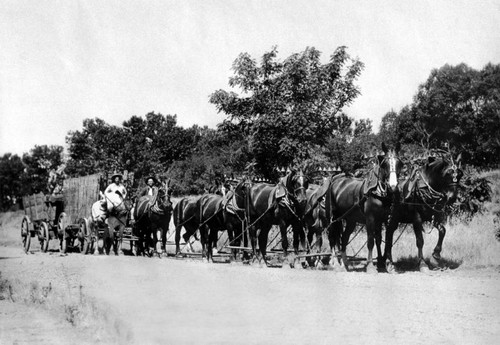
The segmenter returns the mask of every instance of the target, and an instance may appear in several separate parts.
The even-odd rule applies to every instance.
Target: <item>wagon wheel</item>
[[[79,240],[79,248],[81,253],[85,255],[86,254],[88,254],[91,241],[90,226],[89,221],[85,218],[83,218],[79,220],[79,228],[80,228],[78,236]]]
[[[30,246],[31,239],[31,235],[29,229],[30,220],[28,216],[24,216],[22,222],[21,228],[21,232],[23,247],[25,253],[28,253]]]
[[[40,237],[39,235],[41,250],[44,253],[46,253],[48,249],[49,239],[49,231],[48,224],[45,222],[41,222],[40,227]]]
[[[66,228],[68,224],[68,221],[66,213],[62,212],[64,213],[61,213],[58,219],[58,225],[57,223],[58,233],[61,240],[61,252],[63,253],[67,253],[68,245],[68,240],[66,232]]]

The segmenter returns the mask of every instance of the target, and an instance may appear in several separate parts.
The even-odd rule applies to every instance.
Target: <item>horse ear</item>
[[[457,159],[456,157],[456,162],[460,164],[462,160],[462,153],[458,154]]]
[[[429,156],[427,160],[428,162],[428,164],[430,164],[436,160],[437,159],[433,156]]]
[[[387,153],[388,149],[388,148],[385,143],[384,141],[382,144],[382,149],[384,153]]]
[[[379,155],[377,156],[379,165],[382,164],[383,161],[385,157],[384,155]]]
[[[395,146],[395,151],[396,155],[400,155],[399,154],[401,150],[401,143],[399,142],[397,142]]]

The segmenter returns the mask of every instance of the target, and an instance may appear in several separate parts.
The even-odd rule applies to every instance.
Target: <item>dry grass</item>
[[[67,322],[84,333],[88,334],[90,342],[99,342],[113,344],[124,344],[132,342],[132,334],[119,318],[109,311],[102,303],[98,305],[97,301],[85,295],[82,286],[74,287],[70,287],[69,281],[67,288],[62,290],[53,287],[51,283],[45,286],[40,285],[39,281],[33,281],[27,282],[17,278],[10,281],[3,278],[0,271],[0,299],[7,300],[16,303],[22,303],[45,311],[58,318]]]
[[[24,211],[18,211],[12,212],[6,212],[0,213],[0,240],[2,245],[7,246],[11,246],[15,245],[21,247],[22,240],[21,237],[21,225],[22,219],[24,215]]]

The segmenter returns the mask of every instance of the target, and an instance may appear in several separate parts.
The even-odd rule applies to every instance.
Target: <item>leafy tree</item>
[[[378,137],[380,141],[392,146],[396,144],[399,140],[397,132],[398,118],[398,114],[393,109],[383,116],[380,125],[379,130]]]
[[[80,131],[70,131],[66,139],[68,145],[69,157],[67,172],[68,174],[81,176],[91,174],[98,172],[104,172],[122,169],[124,164],[123,157],[125,144],[127,140],[124,129],[107,124],[103,119],[96,118],[94,119],[85,119],[83,122],[83,129]]]
[[[409,143],[418,143],[426,149],[449,145],[462,153],[465,160],[470,163],[480,166],[496,165],[500,164],[500,141],[497,136],[500,131],[500,65],[487,64],[481,71],[475,70],[464,64],[454,66],[447,65],[432,71],[428,79],[420,86],[412,104],[401,111],[396,122],[396,127],[402,141]]]
[[[312,156],[317,146],[323,146],[336,128],[335,117],[344,106],[350,104],[359,93],[359,88],[353,84],[364,66],[358,59],[353,59],[347,54],[346,47],[338,47],[330,58],[329,62],[322,64],[320,60],[321,53],[314,48],[308,48],[302,52],[294,54],[283,61],[277,60],[277,50],[275,46],[271,51],[264,54],[259,63],[247,53],[240,54],[233,64],[234,75],[229,79],[229,87],[240,89],[241,95],[231,91],[217,90],[209,98],[219,112],[224,112],[229,117],[218,127],[223,131],[235,130],[243,134],[250,157],[255,161],[258,172],[269,178],[275,177],[276,167],[293,165]]]
[[[343,114],[338,117],[337,125],[338,129],[335,131],[335,135],[327,142],[326,149],[326,155],[341,168],[342,171],[352,173],[356,170],[365,167],[367,161],[365,157],[379,147],[376,136],[372,133],[372,125],[371,120],[363,119],[356,121]]]
[[[29,190],[23,190],[29,194],[39,192],[46,192],[47,184],[50,170],[59,168],[63,162],[63,147],[51,145],[52,146],[42,145],[40,146],[36,145],[30,152],[23,155],[22,161],[25,167],[25,172],[21,181],[23,183],[30,187]]]
[[[137,178],[152,174],[163,174],[174,161],[188,157],[200,136],[196,127],[187,129],[177,126],[177,116],[157,114],[153,112],[146,114],[145,118],[134,116],[124,122],[122,127],[109,125],[100,118],[84,120],[82,131],[71,131],[66,139],[69,146],[69,159],[67,172],[72,175],[85,175],[94,173],[126,170],[135,172]]]
[[[16,155],[12,155],[11,153],[5,153],[0,159],[0,200],[2,203],[2,209],[6,209],[12,205],[12,198],[21,196],[27,193],[27,186],[21,182],[25,179],[24,172],[25,167],[20,157]]]

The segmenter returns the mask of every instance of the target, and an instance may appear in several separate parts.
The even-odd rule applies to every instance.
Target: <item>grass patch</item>
[[[0,299],[27,305],[34,308],[38,308],[50,314],[67,322],[89,336],[92,342],[111,344],[127,344],[133,342],[133,337],[126,324],[116,316],[102,303],[98,304],[96,300],[84,294],[82,286],[65,289],[65,291],[57,291],[50,282],[46,285],[42,285],[37,281],[24,282],[17,279],[10,281],[3,278],[0,271]]]

